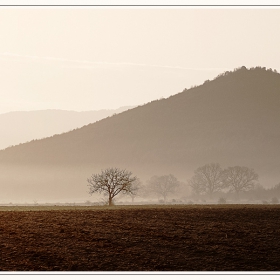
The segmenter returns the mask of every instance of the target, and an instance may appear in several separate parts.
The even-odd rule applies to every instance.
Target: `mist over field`
[[[280,136],[279,123],[280,115],[279,111],[280,103],[280,74],[275,70],[258,67],[248,69],[244,66],[234,70],[222,73],[212,80],[183,91],[168,98],[150,102],[68,132],[10,147],[0,151],[1,184],[2,202],[21,201],[51,201],[62,202],[69,201],[83,202],[88,201],[103,202],[102,197],[90,197],[86,180],[93,174],[98,173],[103,169],[111,167],[129,170],[142,181],[142,195],[135,200],[155,202],[162,201],[162,194],[151,191],[152,186],[148,187],[150,178],[155,175],[160,176],[171,174],[180,182],[180,187],[168,194],[169,203],[174,202],[186,203],[192,200],[214,202],[227,195],[231,201],[234,197],[226,193],[230,187],[213,191],[215,201],[207,189],[201,191],[202,197],[198,198],[196,187],[190,185],[190,181],[196,169],[206,164],[217,163],[224,168],[235,166],[253,169],[258,177],[254,182],[254,186],[262,190],[274,188],[279,182],[280,152],[278,147]],[[129,202],[129,199],[119,196],[116,200]],[[254,200],[256,196],[250,197],[247,193],[246,200]],[[250,190],[243,188],[242,192]]]
[[[112,200],[116,203],[250,203],[276,202],[280,197],[278,187],[280,181],[279,118],[280,99],[279,94],[280,82],[278,54],[280,46],[278,9],[179,9],[98,9],[47,9],[14,9],[9,7],[0,10],[1,23],[0,68],[1,78],[0,127],[1,132],[0,147],[0,204],[17,203],[105,203],[108,198],[94,189],[94,181],[87,180],[109,168],[130,171],[140,182],[138,186],[131,185],[138,194],[132,195],[129,189],[120,191]],[[207,172],[218,172],[220,181],[209,179],[207,183],[201,179],[203,170]],[[231,177],[237,174],[246,181],[236,185]]]

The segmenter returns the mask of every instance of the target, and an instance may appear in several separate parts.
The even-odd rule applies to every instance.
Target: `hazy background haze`
[[[0,73],[1,77],[0,90],[0,114],[11,111],[57,109],[82,111],[87,110],[114,109],[124,106],[139,105],[155,99],[175,94],[193,85],[198,85],[208,79],[212,79],[220,73],[240,66],[253,67],[259,65],[274,69],[280,70],[280,60],[279,56],[280,42],[279,25],[280,11],[277,7],[273,9],[245,8],[224,9],[202,8],[117,8],[71,7],[55,8],[38,7],[28,8],[12,7],[6,8],[0,7]]]

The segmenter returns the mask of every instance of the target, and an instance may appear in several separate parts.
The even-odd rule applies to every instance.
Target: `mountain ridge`
[[[75,184],[81,185],[90,174],[106,167],[113,166],[130,169],[134,173],[144,180],[155,174],[159,175],[172,173],[181,180],[185,181],[191,176],[196,168],[210,162],[219,162],[223,167],[238,165],[254,168],[265,186],[270,186],[279,182],[280,154],[278,146],[280,142],[280,110],[280,74],[260,67],[249,69],[242,67],[231,72],[226,72],[211,81],[207,81],[203,84],[183,91],[166,99],[156,100],[121,113],[101,120],[70,132],[16,146],[5,150],[0,151],[0,165],[9,166],[11,170],[16,166],[30,166],[28,176],[32,177],[33,168],[52,168],[58,175],[60,168],[75,170],[72,179],[57,175],[56,180],[51,180],[54,185],[64,184],[66,180],[76,195],[79,190]],[[69,183],[69,179],[77,183]]]
[[[60,110],[53,109],[29,111],[14,111],[0,114],[0,129],[2,133],[2,136],[0,140],[0,149],[4,149],[8,147],[31,141],[37,139],[41,139],[57,134],[63,133],[81,127],[90,123],[93,123],[105,117],[133,108],[133,106],[124,106],[120,108],[108,110],[82,111]]]

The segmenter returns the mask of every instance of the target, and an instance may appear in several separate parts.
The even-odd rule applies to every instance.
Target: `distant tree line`
[[[270,203],[275,204],[279,203],[280,191],[280,183],[270,188],[264,188],[258,181],[259,176],[254,170],[247,167],[237,166],[222,169],[219,163],[210,163],[196,169],[192,178],[188,181],[188,185],[191,187],[192,193],[192,198],[200,199],[204,198],[215,199],[219,198],[218,203],[225,203],[226,199],[238,201],[241,198],[249,202],[260,201],[265,204]]]
[[[87,180],[90,194],[98,192],[104,194],[107,198],[107,204],[110,206],[114,205],[114,200],[117,196],[126,195],[130,196],[133,203],[136,197],[140,197],[144,198],[156,196],[161,203],[166,203],[171,195],[184,196],[189,186],[192,192],[189,198],[206,198],[212,200],[219,197],[218,203],[226,203],[226,198],[233,200],[239,200],[241,196],[249,201],[261,200],[265,203],[279,203],[278,198],[280,195],[280,183],[270,189],[266,189],[258,183],[258,174],[252,169],[242,166],[237,166],[222,168],[219,163],[210,163],[202,166],[196,169],[188,184],[181,182],[172,174],[159,176],[152,176],[145,185],[135,176],[131,172],[117,168],[110,168],[103,170],[98,174],[94,174]]]
[[[213,79],[214,80],[218,78],[226,76],[230,74],[231,73],[233,73],[243,71],[249,70],[258,71],[266,71],[276,73],[278,73],[276,69],[272,70],[272,68],[261,67],[261,66],[252,67],[248,69],[244,66],[236,68],[232,71],[226,71],[220,74]],[[209,81],[208,79],[206,82]]]
[[[237,200],[241,192],[250,190],[255,186],[258,180],[258,174],[254,170],[247,167],[243,167],[239,166],[229,167],[225,169],[222,169],[219,163],[211,163],[198,168],[195,170],[194,175],[189,181],[189,185],[192,189],[195,194],[207,194],[211,199],[215,192],[223,190],[227,190],[236,194]]]
[[[133,203],[136,196],[144,197],[148,197],[150,195],[155,195],[164,203],[166,202],[169,195],[177,192],[179,187],[180,186],[185,185],[181,182],[179,182],[177,178],[172,174],[159,176],[152,176],[145,186],[136,176],[132,176],[131,172],[117,168],[108,168],[103,170],[98,174],[94,174],[89,178],[87,179],[89,190],[89,194],[98,193],[104,194],[107,198],[107,203],[110,207],[114,204],[113,199],[117,196],[122,194],[130,196]]]

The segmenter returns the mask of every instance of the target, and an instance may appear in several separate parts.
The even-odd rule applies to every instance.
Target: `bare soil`
[[[5,271],[280,271],[280,206],[266,205],[230,205],[220,206],[206,205],[202,206],[192,205],[186,206],[138,206],[132,207],[118,206],[110,207],[33,207],[26,208],[0,207],[0,270]]]

